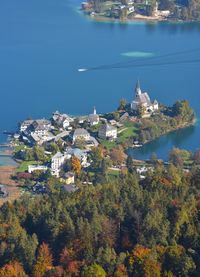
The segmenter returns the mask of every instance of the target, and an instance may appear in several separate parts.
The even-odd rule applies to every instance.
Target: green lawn
[[[130,138],[136,137],[137,136],[138,126],[137,128],[136,124],[130,122],[126,122],[128,123],[125,123],[123,127],[121,128],[122,132],[118,134],[118,143],[124,143]]]
[[[24,172],[28,170],[28,167],[29,165],[40,164],[40,162],[34,161],[23,161],[23,163],[22,161],[16,171],[17,173],[20,172]]]
[[[116,170],[109,169],[108,171],[108,175],[116,177],[118,177],[120,173],[120,171]]]
[[[99,139],[101,145],[102,145],[108,149],[109,150],[117,146],[117,143],[114,141],[105,140]]]

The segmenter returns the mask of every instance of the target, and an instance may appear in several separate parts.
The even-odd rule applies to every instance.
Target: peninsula
[[[20,123],[18,132],[13,135],[14,155],[15,160],[19,163],[15,176],[17,183],[22,184],[31,184],[31,189],[35,191],[46,192],[46,185],[52,177],[58,182],[66,185],[66,189],[73,191],[78,188],[74,185],[80,179],[87,183],[96,183],[99,177],[95,169],[103,167],[116,171],[116,167],[123,167],[127,155],[126,149],[133,147],[140,147],[144,144],[169,132],[194,124],[195,120],[195,116],[194,112],[187,101],[177,101],[171,108],[161,104],[156,100],[152,100],[147,92],[142,91],[138,80],[135,87],[134,96],[131,102],[127,103],[126,99],[121,99],[117,110],[106,114],[98,114],[95,106],[93,112],[88,115],[74,117],[55,111],[50,119],[28,119]],[[42,185],[37,186],[39,181],[42,181]]]

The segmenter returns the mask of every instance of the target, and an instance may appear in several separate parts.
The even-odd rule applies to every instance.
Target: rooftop
[[[88,131],[86,129],[82,128],[77,128],[76,130],[75,128],[74,135],[75,136],[84,136],[89,135]]]

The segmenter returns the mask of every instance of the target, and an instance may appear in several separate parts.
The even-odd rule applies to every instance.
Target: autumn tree
[[[71,160],[72,170],[78,175],[80,175],[81,169],[81,163],[79,159],[77,157],[73,156],[72,156]]]
[[[28,277],[28,276],[25,272],[21,264],[16,261],[12,261],[14,262],[10,262],[10,263],[5,265],[1,268],[0,269],[0,276],[3,277]]]
[[[126,153],[125,155],[123,147],[119,146],[120,147],[114,148],[112,149],[110,153],[111,160],[112,160],[114,164],[116,164],[120,165],[124,162],[126,158]]]
[[[37,257],[36,262],[33,269],[33,276],[36,277],[43,277],[48,270],[52,269],[52,264],[53,260],[52,255],[49,248],[48,244],[47,244],[43,242],[40,246],[39,248]]]
[[[81,275],[83,277],[106,277],[106,273],[103,268],[99,265],[95,263],[87,267],[85,267]]]

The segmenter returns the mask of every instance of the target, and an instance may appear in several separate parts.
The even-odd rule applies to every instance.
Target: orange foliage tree
[[[4,265],[0,270],[0,277],[28,277],[20,263],[16,262],[18,261],[13,261],[8,264]]]
[[[53,260],[51,252],[48,246],[48,244],[44,243],[42,243],[39,248],[39,249],[36,262],[33,269],[33,276],[36,277],[40,277],[44,276],[44,275],[47,271],[51,270],[53,266],[52,267],[52,262]]]
[[[81,169],[81,163],[79,159],[77,157],[73,156],[71,160],[72,168],[74,172],[78,175],[80,175]]]

